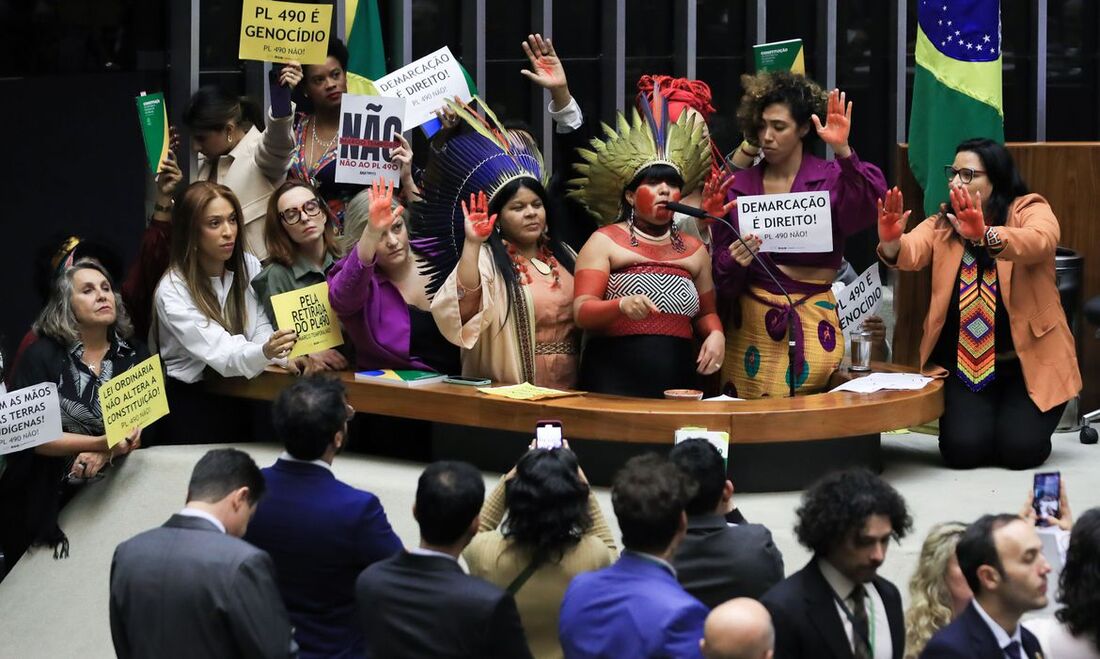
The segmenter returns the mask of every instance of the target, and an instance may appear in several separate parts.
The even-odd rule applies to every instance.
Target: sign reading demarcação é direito
[[[56,383],[40,383],[11,392],[0,396],[0,455],[11,453],[41,445],[61,438],[62,434],[59,400]]]
[[[737,200],[739,231],[743,234],[754,234],[762,239],[761,252],[794,253],[810,253],[831,252],[833,248],[833,239],[830,197],[827,191],[741,196]]]
[[[375,86],[381,96],[406,98],[405,129],[415,128],[432,119],[435,111],[445,106],[447,101],[457,96],[465,101],[471,100],[472,96],[460,65],[446,46],[375,81]]]

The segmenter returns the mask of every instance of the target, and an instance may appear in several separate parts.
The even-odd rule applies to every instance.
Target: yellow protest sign
[[[329,289],[326,281],[318,284],[272,296],[271,300],[277,327],[281,329],[294,329],[298,338],[289,356],[291,358],[320,351],[343,344],[342,335],[337,318],[329,302]]]
[[[331,26],[332,5],[326,4],[310,4],[262,0],[243,0],[239,54],[239,59],[279,62],[297,61],[302,64],[323,64],[326,59]]]
[[[160,357],[156,354],[104,383],[99,390],[99,400],[109,447],[113,447],[131,434],[134,429],[146,427],[169,412]]]

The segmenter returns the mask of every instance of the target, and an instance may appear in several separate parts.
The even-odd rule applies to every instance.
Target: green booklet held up
[[[785,70],[789,70],[793,73],[805,75],[805,64],[802,39],[793,39],[784,41],[753,45],[755,65],[757,73]]]
[[[169,128],[163,92],[148,94],[143,92],[135,99],[148,162],[154,175],[158,173],[160,162],[167,157],[169,142]]]

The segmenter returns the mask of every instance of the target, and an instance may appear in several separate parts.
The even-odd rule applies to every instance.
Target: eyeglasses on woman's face
[[[321,203],[318,199],[314,198],[305,202],[299,207],[288,208],[278,213],[280,217],[287,225],[293,225],[299,222],[303,215],[310,217],[315,217],[322,212]]]
[[[963,184],[968,184],[972,182],[973,178],[977,175],[983,175],[987,173],[982,170],[978,170],[970,168],[956,168],[951,165],[946,165],[944,169],[945,175],[948,181],[952,181],[957,175]]]

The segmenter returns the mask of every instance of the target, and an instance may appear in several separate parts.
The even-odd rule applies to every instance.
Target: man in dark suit
[[[1051,569],[1042,552],[1042,543],[1032,524],[1014,514],[984,515],[969,526],[960,538],[956,550],[959,567],[975,596],[966,609],[951,623],[933,636],[920,656],[929,659],[1034,659],[1042,657],[1040,645],[1034,635],[1018,623],[1023,613],[1045,607],[1047,603],[1047,576]]]
[[[686,504],[687,532],[672,561],[679,581],[685,589],[710,609],[737,597],[758,598],[784,577],[783,559],[768,529],[761,524],[729,523],[725,517],[731,506],[733,483],[726,478],[726,466],[718,450],[704,438],[692,438],[677,444],[669,454],[669,458],[698,487],[695,496]]]
[[[865,469],[854,469],[825,476],[806,492],[797,514],[796,536],[814,555],[807,565],[766,592],[761,600],[771,613],[776,633],[775,656],[781,659],[809,658],[818,659],[901,659],[904,647],[904,624],[900,593],[892,583],[876,575],[885,558],[889,542],[906,536],[912,524],[904,499],[885,481]]]
[[[196,464],[189,482],[186,507],[160,527],[140,534],[118,545],[111,565],[109,613],[114,648],[119,658],[140,657],[176,658],[287,657],[296,655],[289,620],[275,583],[272,561],[266,553],[241,540],[264,489],[263,475],[248,454],[231,448],[208,451]]]
[[[669,562],[686,531],[687,521],[684,506],[694,493],[694,487],[679,468],[660,456],[649,454],[633,458],[615,475],[612,490],[612,503],[622,534],[624,552],[617,562],[609,567],[576,576],[566,590],[560,612],[559,635],[565,658],[672,657],[699,657],[704,623],[709,610],[683,589],[676,579],[676,571]]]
[[[359,577],[356,586],[359,616],[366,642],[366,656],[390,659],[433,657],[462,658],[531,657],[513,596],[495,585],[466,574],[458,564],[458,557],[477,532],[484,495],[484,479],[476,469],[467,463],[443,461],[430,464],[419,478],[413,513],[420,527],[421,545],[369,566]]]
[[[331,464],[346,442],[349,413],[344,385],[337,379],[322,377],[300,378],[280,393],[271,409],[275,434],[287,449],[274,465],[263,470],[267,490],[244,539],[269,553],[274,561],[279,589],[288,609],[302,657],[362,657],[363,635],[356,619],[355,580],[365,567],[402,550],[402,544],[392,529],[377,497],[335,479]]]

